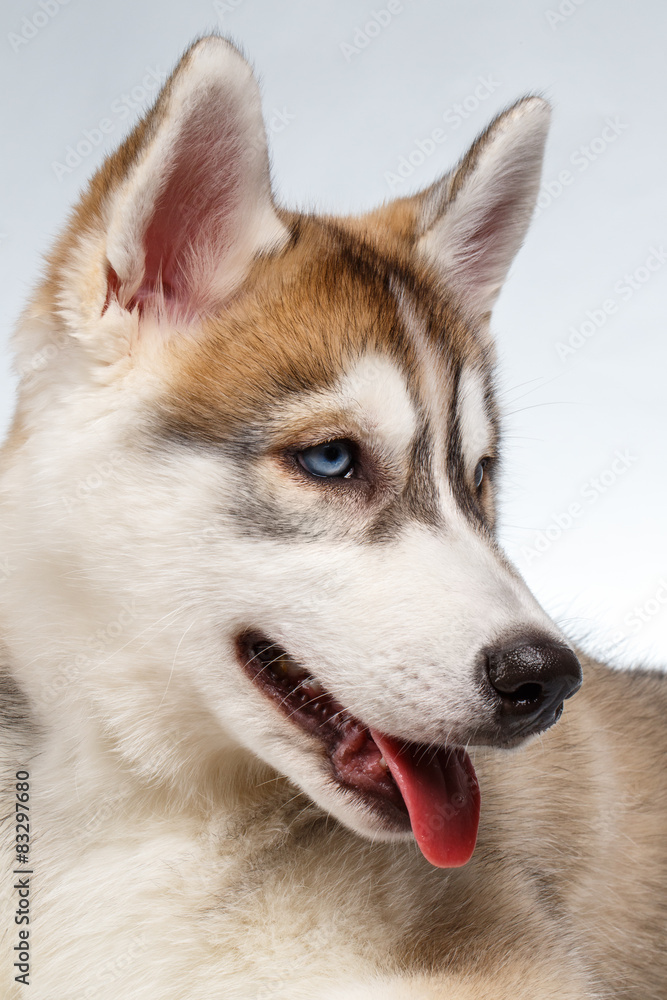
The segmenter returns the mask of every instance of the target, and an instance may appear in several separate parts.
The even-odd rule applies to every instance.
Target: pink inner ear
[[[199,314],[212,304],[215,276],[238,237],[236,228],[243,223],[238,211],[241,195],[243,172],[249,158],[242,145],[237,113],[231,103],[219,89],[212,88],[206,94],[202,94],[181,127],[170,151],[167,168],[144,237],[145,267],[141,284],[125,307],[137,306],[140,311],[165,311],[182,319]]]
[[[508,192],[506,198],[491,204],[485,212],[476,220],[474,229],[466,234],[460,266],[466,277],[466,283],[472,286],[496,285],[504,279],[508,264],[508,244],[511,252],[516,251],[514,231],[516,227],[517,218],[522,220],[522,200]]]

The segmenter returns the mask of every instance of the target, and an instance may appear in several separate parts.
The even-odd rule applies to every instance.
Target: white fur
[[[353,415],[359,414],[359,421],[387,447],[397,454],[404,453],[409,447],[417,428],[417,421],[414,404],[410,396],[405,377],[392,362],[380,355],[365,355],[342,378],[336,392],[340,408]]]
[[[464,452],[468,461],[468,471],[472,472],[477,462],[487,455],[493,440],[493,429],[486,409],[485,398],[485,383],[481,374],[474,366],[470,365],[462,373],[459,389],[459,421]]]
[[[338,427],[337,436],[345,437],[345,426],[354,428],[370,440],[376,440],[388,457],[403,464],[418,425],[415,401],[411,398],[405,376],[395,363],[378,352],[370,352],[357,359],[339,377],[332,389],[324,389],[287,399],[280,411],[285,424],[300,420],[312,423],[314,414],[319,416],[322,426]]]

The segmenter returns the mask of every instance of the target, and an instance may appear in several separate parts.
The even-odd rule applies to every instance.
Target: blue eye
[[[484,469],[488,462],[488,459],[484,458],[477,465],[475,469],[474,476],[474,483],[476,488],[479,489],[482,483],[484,475]]]
[[[308,448],[298,453],[299,462],[310,473],[315,476],[325,478],[349,478],[353,472],[353,450],[351,444],[344,440],[335,440]]]

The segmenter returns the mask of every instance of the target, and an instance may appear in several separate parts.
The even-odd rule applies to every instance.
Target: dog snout
[[[531,637],[489,650],[486,654],[486,674],[496,706],[498,722],[503,739],[527,735],[546,729],[560,717],[564,700],[575,694],[582,682],[582,673],[578,659],[571,649],[548,638]]]

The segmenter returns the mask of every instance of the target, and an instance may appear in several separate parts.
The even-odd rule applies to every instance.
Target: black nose
[[[581,667],[575,654],[567,647],[547,639],[530,638],[529,642],[525,639],[487,652],[487,672],[497,704],[498,720],[504,736],[527,735],[547,728],[560,718],[564,700],[572,696],[580,687],[582,680]]]

